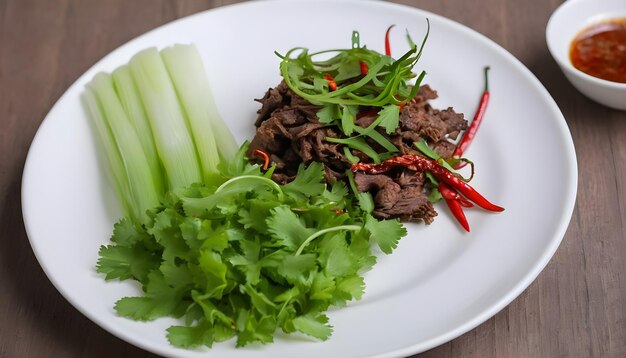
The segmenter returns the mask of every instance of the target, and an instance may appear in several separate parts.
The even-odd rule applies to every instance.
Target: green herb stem
[[[362,227],[357,225],[343,225],[321,230],[313,234],[306,239],[300,246],[295,253],[295,256],[299,256],[307,245],[314,239],[323,235],[330,232],[337,231],[345,230],[352,231],[357,231],[362,229]]]
[[[243,180],[247,180],[258,181],[262,182],[275,189],[278,193],[279,198],[282,200],[284,196],[283,192],[279,184],[268,178],[260,176],[250,175],[240,175],[242,176],[235,177],[228,180],[222,184],[216,189],[215,194],[219,193],[222,190],[229,185],[235,182]]]

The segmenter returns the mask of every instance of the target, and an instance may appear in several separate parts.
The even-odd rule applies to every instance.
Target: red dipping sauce
[[[592,76],[614,82],[626,83],[626,18],[607,20],[591,26],[580,32],[573,41],[570,48],[570,59],[574,67]]]

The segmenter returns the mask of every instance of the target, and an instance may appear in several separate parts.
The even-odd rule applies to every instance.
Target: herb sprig
[[[378,163],[381,159],[381,154],[385,157],[398,151],[389,139],[379,133],[376,128],[380,127],[388,134],[394,133],[398,127],[401,107],[416,96],[426,72],[422,70],[418,76],[412,71],[421,56],[430,31],[430,24],[427,19],[427,30],[419,48],[407,33],[410,49],[397,60],[361,45],[359,32],[352,31],[352,48],[328,50],[310,53],[307,48],[297,47],[290,50],[284,55],[276,54],[281,58],[280,71],[285,82],[294,93],[314,104],[322,106],[317,115],[321,123],[337,126],[347,138],[336,139],[326,138],[330,141],[343,144],[352,149],[359,150]],[[354,123],[362,107],[379,109],[376,120],[367,128],[362,128]],[[369,138],[385,149],[387,153],[377,153],[362,137]],[[415,78],[414,84],[409,82]]]
[[[263,174],[258,165],[250,165],[244,155],[249,147],[244,144],[234,161],[220,164],[220,174],[207,186],[196,185],[170,193],[161,206],[149,212],[149,222],[140,226],[125,218],[116,223],[110,244],[100,248],[97,271],[106,275],[106,279],[133,279],[141,283],[143,296],[122,298],[114,306],[120,316],[145,321],[165,316],[184,317],[184,325],[170,326],[167,337],[172,345],[182,347],[207,346],[236,337],[238,347],[254,342],[269,343],[278,329],[286,333],[299,332],[325,341],[333,330],[325,311],[331,306],[345,306],[349,301],[360,299],[365,289],[363,274],[377,262],[371,248],[372,241],[385,253],[391,253],[406,232],[398,220],[377,220],[371,214],[373,203],[370,193],[357,193],[355,201],[342,181],[327,187],[323,182],[323,166],[319,163],[301,167],[295,180],[283,186],[270,180],[272,168]]]

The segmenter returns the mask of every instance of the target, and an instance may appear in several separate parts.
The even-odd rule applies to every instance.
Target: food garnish
[[[483,119],[490,99],[490,93],[488,83],[488,72],[490,67],[486,66],[484,69],[484,73],[485,85],[483,93],[480,99],[479,104],[469,128],[465,132],[456,147],[451,157],[455,159],[460,159],[471,143],[476,135],[476,134]],[[458,169],[468,163],[465,161],[459,161],[456,167]]]
[[[235,159],[222,166],[212,185],[195,185],[170,192],[160,206],[148,211],[149,221],[140,227],[126,218],[116,223],[111,245],[101,247],[97,271],[106,274],[106,280],[130,278],[139,281],[145,294],[138,297],[126,297],[116,302],[115,309],[119,315],[137,320],[151,320],[165,316],[182,317],[186,324],[169,327],[167,337],[173,345],[181,347],[209,346],[236,336],[238,347],[254,342],[269,343],[278,329],[286,333],[299,332],[324,341],[331,335],[333,329],[325,312],[330,306],[345,306],[350,300],[362,298],[365,287],[363,276],[377,261],[370,248],[373,240],[383,252],[390,253],[406,231],[397,220],[377,220],[361,207],[353,203],[344,184],[340,182],[328,187],[322,183],[323,169],[321,164],[314,163],[307,167],[302,166],[297,180],[289,184],[279,185],[269,179],[272,169],[264,174],[258,165],[251,165],[244,155],[248,148],[244,144]]]
[[[354,30],[352,37],[352,48],[322,51],[309,53],[308,49],[299,47],[289,50],[285,55],[277,54],[281,59],[280,70],[285,82],[295,94],[312,104],[322,106],[316,113],[320,123],[328,125],[333,124],[349,138],[325,138],[328,140],[365,153],[375,162],[380,162],[381,156],[363,139],[368,138],[385,148],[387,154],[399,152],[398,148],[386,138],[374,130],[378,127],[383,128],[388,135],[397,129],[400,110],[402,106],[414,98],[426,73],[422,71],[412,86],[408,81],[417,76],[411,71],[420,58],[430,30],[429,22],[428,27],[420,48],[411,41],[411,48],[397,60],[391,59],[388,35],[391,28],[387,31],[386,40],[387,56],[360,45],[360,34]],[[367,128],[357,127],[354,123],[360,107],[378,108],[377,117]],[[328,59],[318,59],[329,56],[334,55]],[[352,136],[356,131],[358,135]]]

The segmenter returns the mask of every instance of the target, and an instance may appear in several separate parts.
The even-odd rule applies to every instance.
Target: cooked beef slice
[[[409,175],[406,171],[402,171],[396,179],[384,174],[375,175],[360,173],[356,173],[354,178],[358,190],[362,192],[370,192],[374,198],[375,209],[373,214],[380,218],[393,218],[397,217],[404,221],[410,221],[417,222],[422,220],[429,225],[437,214],[429,200],[424,190],[424,177],[422,173],[416,173]]]
[[[277,167],[273,179],[283,184],[292,181],[301,163],[309,164],[314,161],[322,162],[325,166],[325,179],[329,182],[346,179],[344,173],[350,168],[351,163],[344,153],[343,145],[326,141],[326,137],[345,138],[336,127],[321,124],[316,114],[321,107],[308,102],[294,93],[285,83],[281,82],[277,87],[269,89],[262,98],[256,100],[261,104],[255,124],[257,128],[256,134],[250,144],[248,156],[254,161],[261,162],[261,158],[253,154],[256,149],[266,152]],[[427,85],[423,85],[415,98],[405,105],[400,113],[399,126],[396,133],[389,135],[380,129],[376,129],[388,138],[398,149],[400,154],[415,154],[417,151],[413,143],[424,138],[429,142],[434,151],[444,158],[450,157],[455,147],[447,139],[455,139],[460,131],[467,129],[467,123],[462,114],[455,112],[451,107],[441,111],[433,108],[428,101],[437,98],[437,92]],[[429,225],[437,214],[427,196],[428,189],[423,173],[411,172],[407,169],[379,175],[356,173],[355,180],[360,191],[366,191],[372,194],[375,205],[374,216],[381,218],[399,218],[405,221],[423,221]],[[369,127],[377,117],[378,108],[366,107],[361,109],[354,124],[364,128]],[[366,162],[370,160],[365,154],[357,150],[350,150],[351,154]],[[382,150],[376,142],[366,139],[373,148]]]

